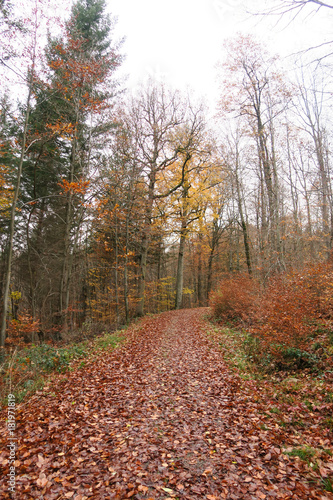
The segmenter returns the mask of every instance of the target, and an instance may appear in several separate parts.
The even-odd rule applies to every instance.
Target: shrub
[[[284,347],[280,350],[280,354],[283,361],[279,364],[286,365],[291,365],[297,368],[310,368],[313,366],[315,366],[319,359],[312,353],[291,347]],[[284,365],[280,367],[285,367]]]
[[[211,295],[210,302],[215,318],[224,321],[239,321],[246,322],[250,336],[244,348],[250,358],[262,365],[275,369],[306,368],[313,368],[321,362],[321,354],[325,360],[329,358],[333,335],[332,330],[333,310],[333,267],[330,263],[306,267],[301,271],[294,270],[272,277],[269,281],[265,290],[260,292],[258,283],[246,275],[232,275],[223,280],[216,291]],[[311,344],[320,334],[320,342],[316,341],[319,347],[315,350]]]
[[[240,320],[244,322],[248,322],[255,306],[258,293],[258,285],[255,280],[244,274],[239,275],[230,275],[220,282],[217,290],[210,295],[210,305],[213,311],[213,314],[216,319],[228,321]]]
[[[8,327],[6,331],[6,344],[19,346],[29,342],[32,342],[36,333],[39,329],[40,325],[39,321],[35,321],[32,317],[24,313],[19,315],[17,320],[14,319],[9,322]]]
[[[318,359],[309,352],[309,338],[316,335],[318,328],[318,320],[332,317],[332,294],[333,278],[331,265],[321,265],[308,267],[302,271],[292,271],[280,275],[270,280],[269,284],[256,311],[256,322],[251,332],[259,337],[263,348],[269,350],[279,364],[294,365],[298,368],[313,366]]]

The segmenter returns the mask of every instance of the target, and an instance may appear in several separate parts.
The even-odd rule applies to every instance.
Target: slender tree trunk
[[[138,292],[137,315],[140,316],[144,316],[145,289],[146,272],[147,266],[147,262],[149,243],[149,238],[148,234],[145,234],[142,243],[140,261],[140,270],[138,288]],[[146,226],[146,231],[150,231],[149,226]]]
[[[178,256],[177,268],[176,283],[176,289],[175,308],[180,309],[182,304],[183,288],[183,283],[184,261],[184,256],[186,236],[187,221],[183,219],[182,224],[180,238]]]
[[[271,247],[271,251],[275,252],[276,248],[276,233],[275,214],[274,191],[272,175],[272,170],[270,165],[269,156],[267,148],[267,144],[263,125],[262,126],[261,121],[258,117],[258,120],[259,152],[263,171],[263,177],[265,184],[267,192],[268,203],[269,221],[269,228],[270,226],[269,236]]]
[[[62,328],[66,327],[67,321],[67,316],[68,312],[65,308],[66,298],[65,290],[68,279],[68,261],[69,255],[70,237],[70,233],[71,211],[72,210],[71,203],[72,197],[69,191],[67,194],[66,213],[65,223],[64,246],[64,250],[61,275],[59,295],[59,317],[61,329]]]
[[[280,216],[279,212],[280,196],[279,182],[278,180],[277,165],[275,149],[275,137],[274,133],[273,120],[272,116],[270,116],[270,129],[271,151],[271,158],[270,162],[271,166],[273,181],[273,210],[274,214],[273,223],[273,232],[275,237],[274,240],[275,246],[273,249],[276,253],[277,264],[277,268],[281,271],[285,271],[286,269],[281,241],[280,226]]]
[[[209,300],[210,293],[212,289],[212,279],[213,263],[215,255],[215,246],[214,235],[213,237],[212,244],[209,255],[207,271],[207,303]]]
[[[29,282],[30,294],[31,308],[31,312],[33,320],[35,320],[36,311],[35,302],[35,293],[34,272],[32,267],[31,256],[31,244],[29,232],[30,230],[30,224],[32,216],[34,211],[34,207],[33,207],[29,215],[26,229],[27,245],[27,261],[29,273]]]
[[[119,298],[118,279],[118,273],[119,259],[118,238],[118,223],[117,214],[115,214],[115,291],[116,313],[116,328],[118,328],[119,322]]]
[[[66,328],[67,326],[69,299],[69,290],[71,274],[72,260],[70,254],[70,233],[73,220],[73,195],[70,188],[67,193],[65,225],[64,244],[64,251],[59,294],[59,304],[60,324],[61,328]],[[77,137],[78,117],[79,113],[77,104],[75,128],[70,159],[70,169],[68,179],[69,184],[74,182],[75,163],[77,152]]]
[[[236,186],[236,191],[237,195],[238,207],[241,223],[242,232],[243,236],[244,247],[246,259],[247,267],[249,275],[253,274],[252,273],[252,268],[250,254],[250,249],[249,238],[248,233],[247,222],[244,215],[243,206],[243,200],[239,178],[238,172],[239,166],[239,154],[237,149],[236,154],[235,176]]]
[[[128,290],[128,255],[129,247],[128,249],[129,241],[129,222],[128,213],[126,219],[125,240],[125,249],[124,270],[124,299],[125,317],[126,325],[129,321],[129,311]]]
[[[67,259],[68,263],[67,265],[66,280],[64,292],[65,298],[65,304],[64,302],[65,311],[67,311],[69,307],[70,292],[70,288],[74,262],[75,257],[79,239],[81,225],[83,217],[85,207],[82,204],[77,222],[75,234],[71,252],[70,251]]]
[[[186,180],[183,185],[182,197],[181,216],[181,222],[180,237],[178,257],[177,268],[176,283],[176,287],[175,308],[180,309],[182,304],[183,290],[183,283],[184,261],[185,241],[186,241],[188,222],[188,195],[190,187]]]
[[[27,106],[23,134],[21,149],[14,194],[11,210],[9,230],[9,238],[8,253],[5,277],[5,283],[3,299],[3,306],[1,322],[0,346],[4,348],[5,343],[7,319],[8,303],[11,276],[13,249],[13,245],[15,226],[15,221],[16,209],[19,195],[23,165],[24,158],[26,151],[26,144],[29,121],[31,101],[33,80],[35,59],[35,55],[34,54],[31,73],[30,77],[27,101]]]
[[[197,284],[198,302],[199,307],[203,307],[205,305],[204,302],[203,278],[203,272],[202,251],[202,233],[199,233],[199,249],[198,247],[199,252],[198,259],[197,280]]]
[[[154,197],[155,181],[156,174],[154,169],[152,170],[148,189],[148,196],[145,220],[145,228],[143,237],[142,241],[140,261],[139,281],[138,286],[138,295],[137,312],[137,316],[143,316],[144,314],[145,290],[146,278],[147,262],[151,228]]]
[[[315,145],[316,153],[319,169],[319,174],[321,189],[321,199],[322,221],[322,228],[325,247],[327,258],[329,258],[331,249],[330,246],[331,236],[329,212],[329,181],[326,169],[325,160],[324,147],[323,140],[322,131],[313,131],[313,136]]]

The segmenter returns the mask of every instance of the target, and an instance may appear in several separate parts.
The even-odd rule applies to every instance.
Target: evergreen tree
[[[46,53],[48,72],[48,82],[36,81],[35,90],[36,102],[31,114],[31,134],[35,141],[25,165],[25,175],[23,180],[27,230],[27,247],[21,258],[21,268],[29,270],[25,274],[30,281],[26,285],[33,314],[40,316],[45,308],[45,297],[49,297],[47,310],[53,312],[53,319],[61,328],[66,323],[72,272],[78,247],[79,233],[85,213],[84,197],[90,174],[101,154],[98,146],[103,146],[113,124],[110,114],[117,84],[113,73],[122,61],[111,41],[112,23],[106,12],[104,0],[79,0],[73,7],[63,34],[57,37],[49,35]],[[53,278],[48,281],[41,279],[45,272]]]

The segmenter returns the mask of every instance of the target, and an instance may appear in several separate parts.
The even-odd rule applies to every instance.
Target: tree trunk
[[[182,197],[181,198],[182,202],[181,211],[181,222],[180,237],[178,257],[177,268],[176,283],[176,287],[175,308],[180,309],[182,304],[183,290],[183,283],[184,261],[184,257],[185,243],[187,234],[188,218],[188,195],[190,187],[186,180],[183,185]]]
[[[186,236],[187,221],[184,220],[182,223],[181,233],[180,238],[178,256],[177,268],[176,283],[176,287],[175,308],[180,309],[182,304],[183,288],[183,282],[184,260],[184,255]]]
[[[150,237],[154,196],[155,183],[156,175],[155,169],[153,169],[150,175],[150,179],[148,189],[148,196],[145,220],[145,226],[141,249],[140,264],[138,291],[137,316],[144,316],[145,287],[147,265],[148,249],[149,249]]]
[[[5,343],[7,320],[8,302],[10,285],[13,250],[13,245],[15,226],[15,218],[16,210],[20,188],[24,157],[26,152],[26,144],[29,120],[32,91],[34,68],[34,58],[31,73],[27,101],[27,106],[24,126],[22,142],[19,163],[18,167],[16,183],[13,200],[11,208],[11,212],[9,230],[9,244],[7,262],[5,276],[5,284],[3,298],[3,306],[1,322],[0,346],[4,348]]]
[[[243,206],[243,200],[239,178],[238,172],[239,164],[239,154],[237,149],[236,152],[235,176],[236,186],[236,191],[237,195],[238,207],[240,217],[243,236],[244,246],[247,266],[248,272],[250,276],[252,274],[252,270],[250,254],[250,249],[249,238],[248,233],[247,222],[244,215]]]
[[[118,280],[118,273],[119,259],[118,238],[118,223],[117,214],[115,214],[115,291],[116,313],[116,329],[118,329],[119,321],[119,299]]]
[[[128,290],[128,255],[129,247],[128,249],[129,241],[129,222],[128,213],[126,219],[125,240],[125,249],[124,270],[124,297],[125,319],[127,325],[129,321],[129,311]]]
[[[200,242],[198,246],[199,253],[198,258],[197,280],[197,285],[198,303],[199,307],[203,307],[205,305],[204,303],[203,282],[203,273],[202,252],[202,232],[201,234],[200,232],[198,237]]]
[[[70,252],[70,233],[73,221],[73,196],[70,187],[67,193],[65,225],[64,244],[64,252],[59,294],[59,305],[60,325],[62,329],[66,329],[67,325],[69,300],[69,290],[71,275],[71,270],[74,256],[71,257]],[[75,165],[77,150],[77,132],[79,113],[77,103],[75,128],[70,159],[70,169],[68,179],[69,184],[74,182]]]

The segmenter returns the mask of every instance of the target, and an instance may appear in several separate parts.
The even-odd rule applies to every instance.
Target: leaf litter
[[[258,400],[252,381],[244,381],[227,367],[219,350],[206,335],[207,325],[203,317],[207,308],[166,312],[154,317],[149,317],[128,329],[126,344],[90,362],[83,368],[57,377],[52,387],[38,393],[26,403],[18,406],[16,416],[18,444],[16,456],[16,498],[23,499],[123,499],[151,500],[164,499],[299,499],[333,499],[332,493],[322,490],[317,482],[319,472],[327,478],[333,462],[326,463],[318,473],[298,457],[284,454],[284,448],[296,439],[275,423],[264,425],[263,402]],[[2,428],[1,462],[4,473],[0,481],[1,499],[11,498],[7,485],[9,468],[6,429]]]

